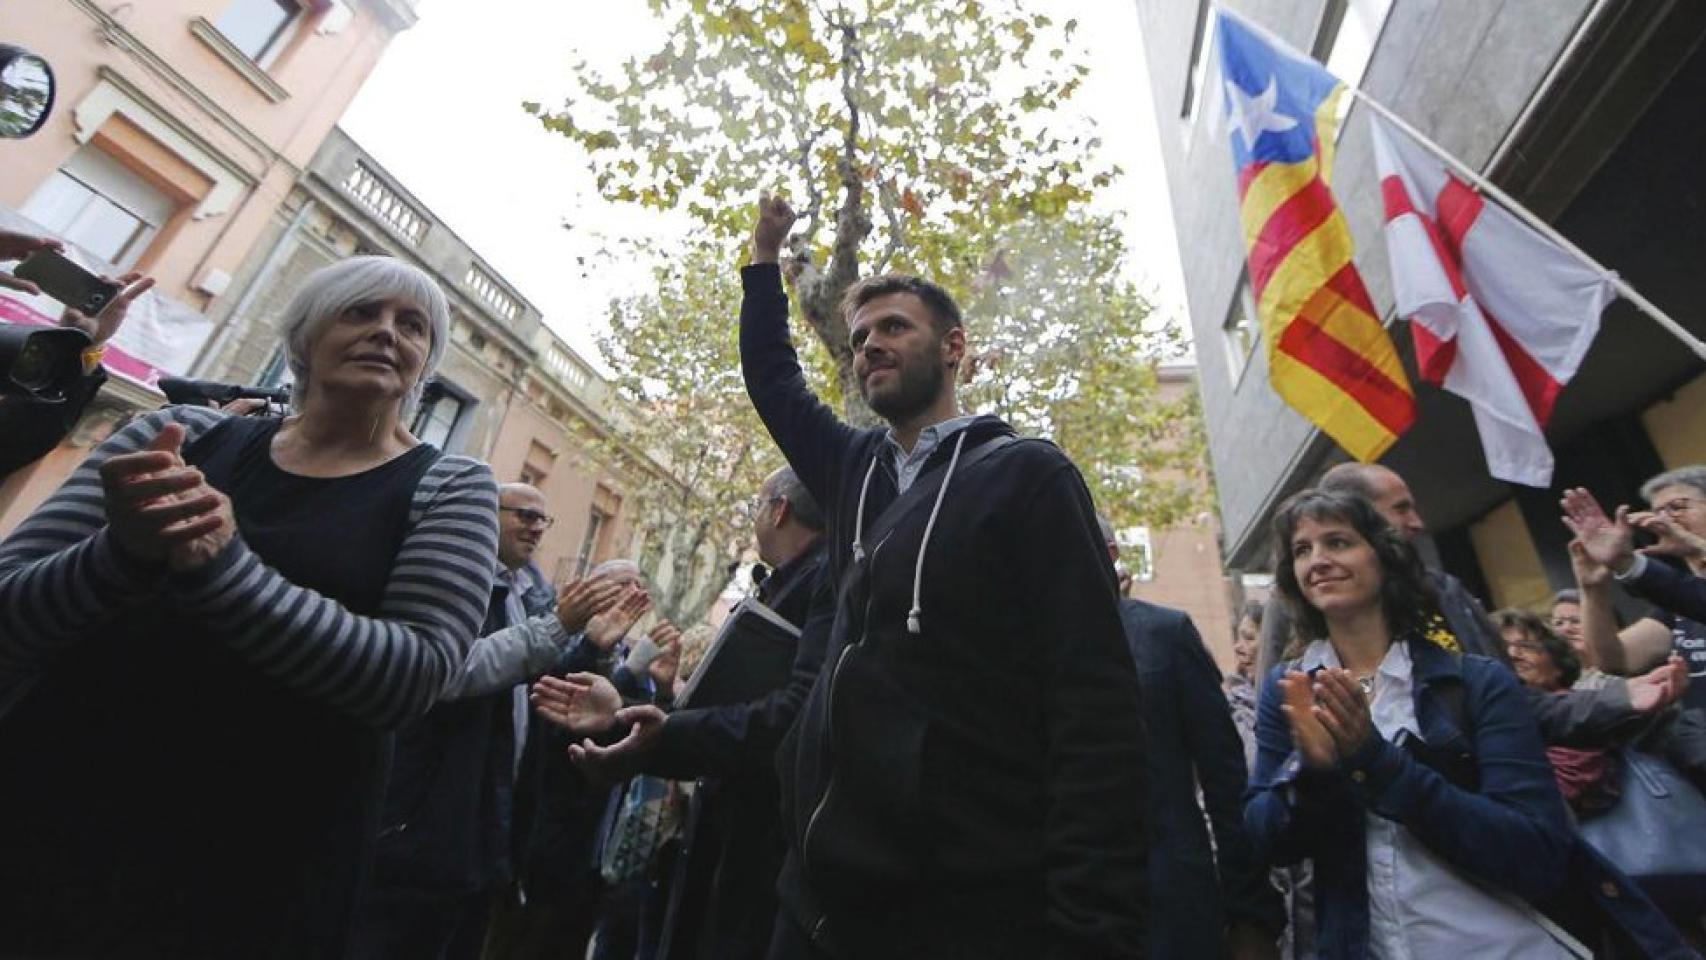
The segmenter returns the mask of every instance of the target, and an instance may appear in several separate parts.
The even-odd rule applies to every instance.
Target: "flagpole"
[[[1358,87],[1344,83],[1346,93],[1368,106],[1460,174],[1477,189],[1492,197],[1517,218],[1606,277],[1620,295],[1681,341],[1702,360],[1706,360],[1706,343],[1682,326],[1614,271],[1608,269],[1511,196]],[[1220,2],[1211,2],[1211,10],[1228,16],[1265,37],[1278,48],[1304,60],[1315,60],[1266,28],[1224,8]]]
[[[1706,360],[1706,344],[1682,326],[1615,272],[1605,267],[1545,221],[1486,178],[1359,88],[1346,84],[1346,91],[1447,164],[1478,190],[1492,197],[1517,218],[1606,277],[1619,294],[1680,340],[1702,360]]]

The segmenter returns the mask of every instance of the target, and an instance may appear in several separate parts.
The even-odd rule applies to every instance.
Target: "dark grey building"
[[[1706,158],[1702,119],[1706,114],[1706,4],[1685,0],[1222,0],[1228,8],[1314,55],[1517,197],[1698,335],[1706,335]],[[1489,478],[1467,405],[1455,396],[1418,383],[1418,422],[1384,459],[1411,482],[1443,563],[1495,605],[1534,604],[1571,579],[1557,506],[1559,488],[1585,484],[1606,501],[1635,502],[1639,481],[1662,469],[1706,460],[1706,365],[1622,300],[1605,312],[1601,332],[1574,382],[1565,389],[1547,434],[1557,459],[1553,491],[1532,490]],[[1207,0],[1137,0],[1186,284],[1228,567],[1256,571],[1270,565],[1267,521],[1277,503],[1346,455],[1280,400],[1272,388],[1250,298]],[[1357,241],[1359,266],[1377,306],[1391,319],[1391,285],[1381,232],[1382,212],[1365,108],[1352,106],[1340,136],[1333,185]],[[1409,333],[1401,319],[1391,329],[1414,379]]]

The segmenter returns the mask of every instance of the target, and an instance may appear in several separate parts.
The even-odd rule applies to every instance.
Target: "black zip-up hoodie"
[[[925,491],[895,518],[883,515],[899,495],[884,429],[856,430],[841,422],[806,386],[788,336],[787,301],[774,264],[745,268],[740,347],[747,389],[768,429],[826,513],[830,570],[839,588],[824,668],[778,756],[789,854],[777,887],[784,909],[819,946],[837,956],[1140,957],[1144,908],[1143,739],[1135,672],[1119,618],[1116,585],[1083,480],[1066,456],[1046,441],[1011,440],[1011,427],[985,416],[942,441],[915,483]],[[981,459],[975,451],[992,441],[1005,443]]]

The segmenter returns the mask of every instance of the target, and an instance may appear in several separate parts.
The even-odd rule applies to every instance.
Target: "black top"
[[[1654,605],[1645,615],[1659,622],[1671,633],[1673,652],[1684,660],[1690,679],[1682,704],[1684,708],[1706,708],[1706,624]]]
[[[42,955],[337,957],[345,951],[354,901],[364,877],[383,776],[385,734],[292,692],[242,659],[203,623],[157,595],[136,604],[49,670],[0,731],[0,765],[13,787],[0,796],[0,901],[20,910],[0,923],[7,946]],[[356,614],[377,615],[397,552],[408,529],[412,496],[438,452],[425,444],[361,474],[329,479],[294,476],[273,464],[269,446],[280,422],[230,417],[188,446],[184,457],[232,499],[240,533],[252,551],[287,580],[336,600]]]

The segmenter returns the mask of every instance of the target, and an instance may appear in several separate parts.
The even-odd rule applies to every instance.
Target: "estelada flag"
[[[1286,402],[1362,462],[1377,460],[1414,421],[1414,395],[1395,348],[1381,322],[1353,261],[1354,246],[1350,232],[1329,186],[1337,124],[1336,106],[1346,87],[1317,63],[1280,49],[1249,24],[1222,10],[1217,12],[1218,47],[1229,137],[1241,200],[1241,218],[1248,255],[1249,277],[1274,388]]]
[[[1554,463],[1544,433],[1561,389],[1572,379],[1598,330],[1602,311],[1617,296],[1613,276],[1576,256],[1481,195],[1447,169],[1446,164],[1385,120],[1370,118],[1386,218],[1385,225],[1397,310],[1410,319],[1421,377],[1469,400],[1492,477],[1545,489],[1550,484]]]

